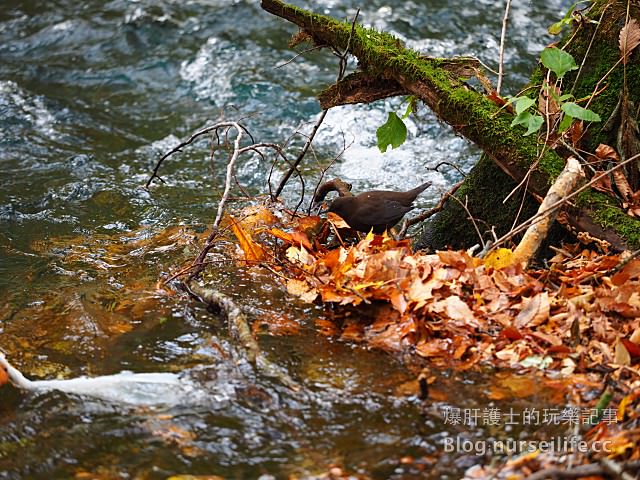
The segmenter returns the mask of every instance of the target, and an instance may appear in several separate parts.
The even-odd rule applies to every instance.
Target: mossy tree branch
[[[277,0],[261,0],[262,9],[298,25],[317,44],[343,50],[349,46],[349,52],[357,58],[361,71],[358,76],[367,75],[372,79],[368,86],[378,83],[397,86],[399,90],[413,95],[421,100],[444,122],[448,124],[458,133],[477,145],[505,172],[518,183],[526,176],[532,164],[538,160],[537,166],[530,174],[527,189],[541,199],[564,166],[564,159],[556,152],[543,146],[535,136],[523,137],[523,127],[511,127],[513,116],[466,83],[460,68],[450,68],[455,59],[429,58],[403,46],[401,41],[389,34],[357,25],[352,35],[352,24],[316,14]],[[589,233],[600,236],[619,249],[640,246],[640,221],[627,216],[618,208],[618,214],[627,217],[625,232],[616,231],[616,225],[603,223],[602,203],[586,202],[575,215],[582,221],[570,222],[576,229],[586,228]],[[346,95],[340,93],[340,85],[336,85],[323,94],[324,98],[340,99]],[[358,98],[353,84],[346,88],[349,98]],[[607,204],[607,217],[618,216],[610,211],[618,207]],[[376,97],[369,91],[369,98]],[[475,67],[469,64],[469,71]]]

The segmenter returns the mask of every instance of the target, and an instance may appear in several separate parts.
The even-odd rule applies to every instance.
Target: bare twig
[[[468,174],[464,172],[461,167],[456,164],[452,162],[446,161],[440,161],[435,167],[431,167],[427,168],[427,170],[439,172],[439,168],[444,165],[450,166],[452,168],[459,172],[462,176],[466,178]]]
[[[576,75],[576,78],[573,83],[570,93],[573,94],[576,87],[580,78],[581,74],[587,58],[589,54],[599,28],[605,13],[611,4],[607,3],[604,7],[602,11],[599,19],[597,23],[593,34],[590,40],[590,42],[584,55],[580,66]]]
[[[280,68],[285,66],[292,62],[297,58],[300,56],[305,54],[325,47],[326,46],[321,45],[319,46],[315,46],[305,49],[302,51],[298,53],[291,58],[285,62],[275,66],[274,69]]]
[[[213,289],[202,287],[194,282],[189,282],[186,286],[191,294],[204,303],[212,304],[218,306],[226,316],[229,322],[229,326],[232,333],[245,349],[249,361],[258,367],[266,374],[277,379],[286,386],[295,391],[300,391],[300,386],[283,370],[275,365],[263,355],[258,343],[252,335],[248,320],[242,311],[231,298]]]
[[[498,80],[497,79],[496,93],[499,97],[503,78],[504,56],[506,34],[511,0],[506,0],[505,11],[503,19],[500,44],[499,57]]]
[[[467,214],[469,219],[472,223],[474,228],[475,229],[481,244],[484,249],[485,245],[486,245],[481,233],[475,219],[468,208],[468,198],[465,194],[465,201],[463,202],[458,198],[454,195],[449,197],[460,204]]]
[[[327,172],[335,163],[346,151],[353,143],[355,140],[355,136],[349,145],[347,145],[343,134],[343,147],[340,153],[333,158],[326,167],[322,168],[320,175],[313,192],[312,199],[307,210],[307,215],[311,215],[311,210],[313,207],[313,201],[316,197],[318,190],[324,179]]]
[[[454,185],[446,192],[442,196],[436,206],[421,214],[404,221],[401,229],[398,234],[398,238],[404,238],[409,227],[421,222],[431,217],[442,210],[447,201],[462,185],[465,181],[460,181]]]
[[[323,122],[329,110],[324,110],[315,124],[301,152],[280,181],[275,193],[271,196],[274,201],[281,193],[290,177],[294,173],[305,156],[319,128]]]
[[[314,126],[303,148],[298,156],[281,180],[279,185],[274,195],[271,196],[274,201],[281,193],[290,177],[297,168],[305,156],[319,128],[323,122],[329,110],[323,110],[318,120]],[[344,76],[346,72],[347,58],[350,49],[351,43],[355,29],[356,22],[359,15],[360,10],[358,9],[352,22],[352,26],[346,48],[344,52],[338,55],[340,59],[339,71],[336,83],[338,83]]]
[[[640,158],[640,154],[637,154],[615,165],[608,170],[594,177],[584,185],[570,194],[550,206],[545,211],[539,212],[521,224],[517,227],[501,237],[496,242],[492,247],[493,249],[502,244],[527,228],[528,226],[537,221],[543,216],[547,215],[551,212],[560,207],[576,196],[590,187],[601,179],[631,162]]]

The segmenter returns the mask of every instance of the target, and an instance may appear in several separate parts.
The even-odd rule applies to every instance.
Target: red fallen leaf
[[[548,348],[546,351],[548,354],[561,353],[571,353],[573,349],[563,344],[561,345],[554,345]]]
[[[523,336],[517,328],[512,326],[508,326],[501,331],[500,336],[505,338],[511,341],[514,341],[519,340],[523,338]]]
[[[495,91],[491,91],[487,96],[488,99],[497,105],[501,107],[505,106],[507,111],[513,115],[514,111],[513,107],[510,103],[508,104],[506,100],[499,96]]]
[[[627,339],[621,338],[620,340],[625,347],[632,358],[636,358],[640,357],[640,345],[638,345],[634,343]]]
[[[617,273],[611,277],[613,284],[617,286],[622,286],[630,280],[635,279],[640,279],[640,260],[634,259],[628,263]]]
[[[9,382],[9,378],[7,372],[4,368],[0,368],[0,386],[4,385]]]

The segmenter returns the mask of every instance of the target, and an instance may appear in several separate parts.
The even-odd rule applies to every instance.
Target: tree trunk
[[[391,35],[312,13],[276,0],[261,0],[263,9],[300,26],[306,38],[311,38],[315,44],[348,51],[358,59],[360,71],[349,76],[320,95],[324,109],[339,104],[370,101],[392,95],[411,94],[420,99],[459,134],[478,145],[489,159],[513,180],[509,186],[488,161],[481,161],[457,196],[463,203],[466,199],[474,218],[486,222],[486,229],[497,225],[499,234],[509,229],[520,206],[521,195],[516,195],[506,207],[501,202],[516,184],[525,178],[534,163],[526,185],[529,193],[539,201],[562,168],[571,151],[560,147],[550,148],[534,135],[523,136],[524,130],[521,126],[511,127],[514,116],[489,97],[473,88],[462,79],[474,76],[483,84],[487,83],[476,60],[470,59],[451,59],[429,58],[404,47],[400,41]],[[618,39],[620,30],[625,23],[626,3],[618,0],[611,3],[596,1],[588,15],[601,21],[599,25],[586,22],[580,25],[566,48],[580,64],[588,52],[583,68],[565,77],[563,94],[572,88],[576,99],[587,98],[598,91],[590,106],[604,121],[589,128],[582,147],[592,152],[601,142],[613,146],[625,159],[639,152],[635,119],[638,113],[634,105],[640,105],[640,72],[637,52],[632,55],[625,66],[620,63],[604,81],[603,76],[620,58]],[[571,230],[605,240],[617,249],[640,248],[640,221],[627,215],[616,198],[588,189],[561,216]],[[449,201],[447,208],[432,224],[431,234],[436,245],[462,246],[472,230],[464,225],[467,215],[457,202]],[[531,84],[541,87],[547,71],[539,66],[532,76]],[[631,184],[639,177],[637,161],[626,172]],[[623,66],[626,71],[628,88],[623,91]],[[526,216],[535,211],[535,206],[526,205]],[[498,226],[496,212],[506,221]],[[638,17],[638,7],[633,7],[632,16]],[[496,185],[503,187],[497,192]]]

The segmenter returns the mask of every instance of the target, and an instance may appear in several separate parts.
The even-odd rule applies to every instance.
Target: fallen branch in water
[[[145,406],[162,405],[187,402],[189,395],[189,387],[193,385],[190,380],[177,374],[168,372],[156,373],[144,373],[122,372],[116,374],[94,377],[85,376],[69,379],[39,380],[29,380],[17,369],[10,364],[0,351],[0,367],[5,372],[8,379],[16,388],[27,391],[36,392],[59,391],[101,399],[111,402]]]
[[[261,370],[265,374],[278,380],[293,391],[300,391],[301,388],[288,374],[264,357],[258,343],[252,335],[247,317],[231,298],[211,288],[203,287],[194,281],[190,281],[186,286],[192,294],[201,301],[218,307],[228,319],[230,329],[233,335],[241,344],[244,348],[247,355],[248,360]]]

